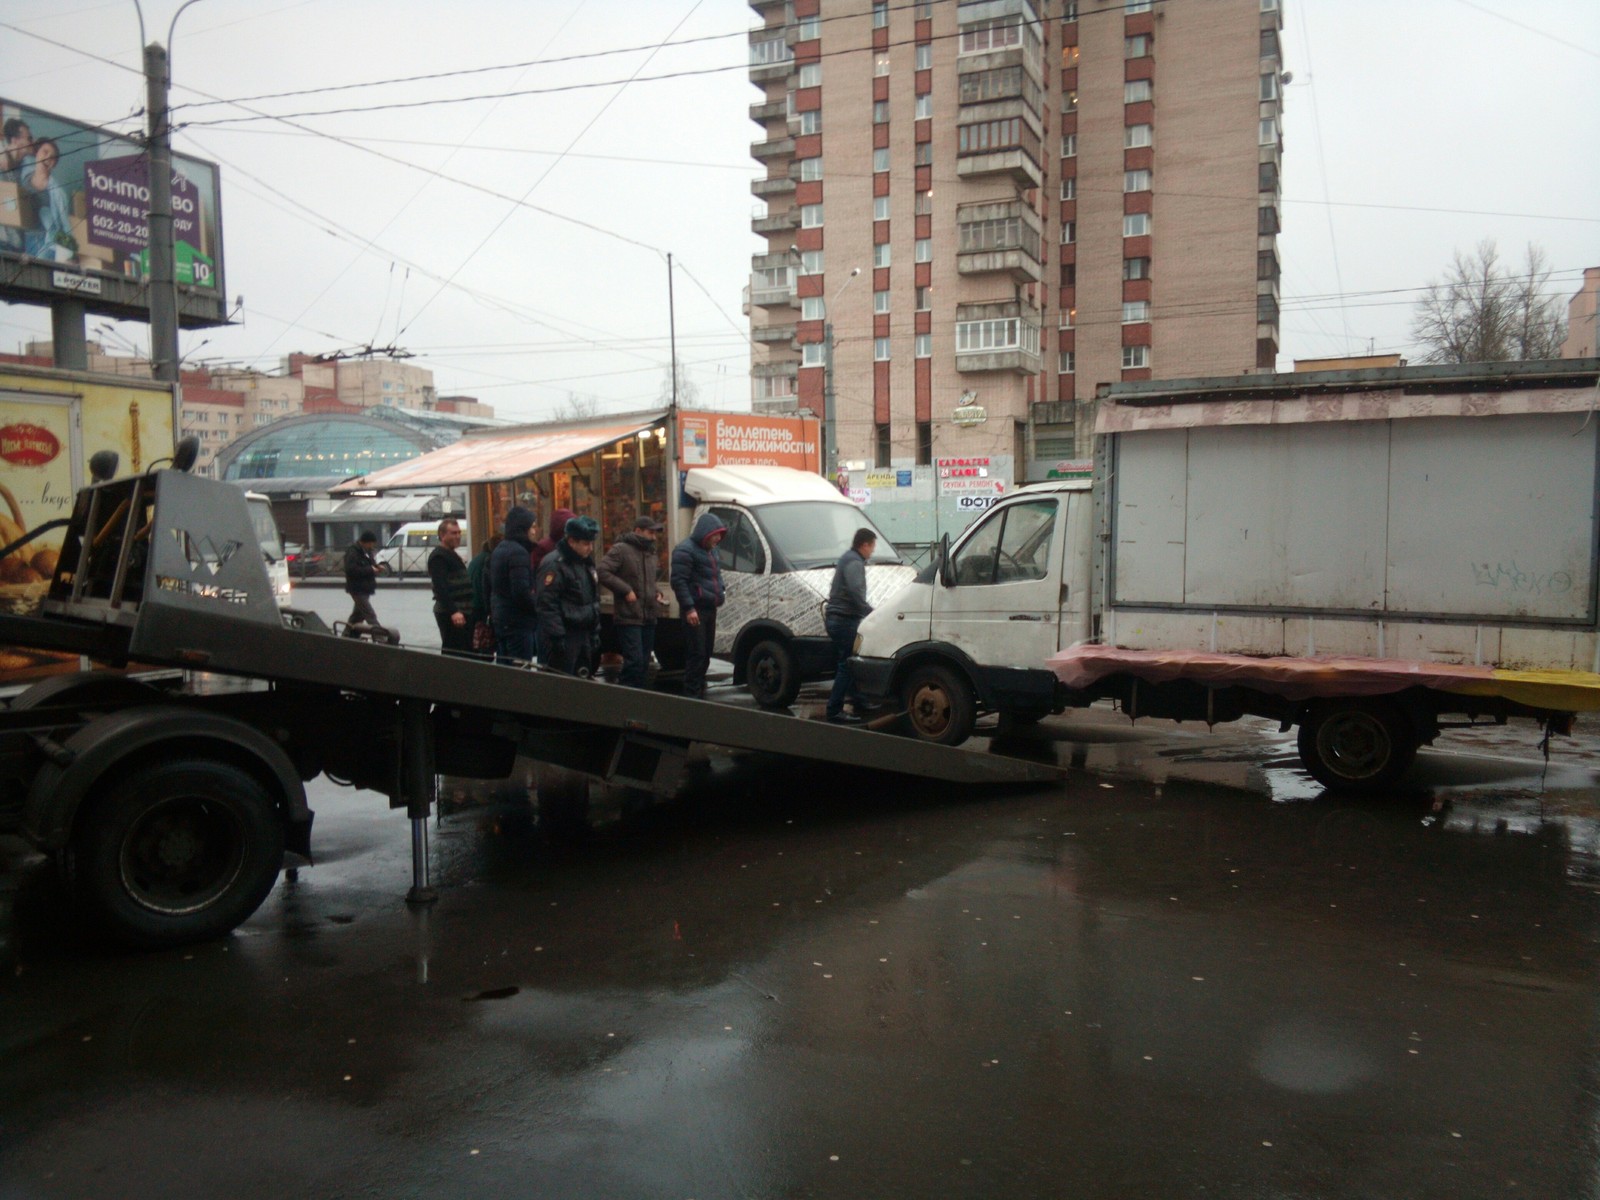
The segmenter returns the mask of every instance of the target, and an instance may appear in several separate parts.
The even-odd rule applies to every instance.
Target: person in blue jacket
[[[685,654],[683,689],[685,696],[704,699],[705,679],[715,640],[717,610],[724,602],[724,587],[716,548],[727,532],[725,525],[709,511],[698,518],[690,535],[675,546],[671,557],[670,580],[682,616]]]
[[[506,516],[503,539],[491,554],[488,567],[491,617],[497,641],[497,661],[504,663],[526,663],[534,660],[536,620],[533,568],[530,558],[534,546],[529,535],[534,522],[534,513],[521,505],[510,508]]]

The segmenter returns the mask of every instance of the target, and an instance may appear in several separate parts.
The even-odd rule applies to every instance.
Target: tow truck
[[[310,862],[313,818],[304,785],[318,776],[382,794],[412,822],[412,901],[429,902],[427,827],[439,777],[506,779],[520,755],[613,783],[670,795],[696,743],[975,785],[1059,780],[1058,767],[871,732],[342,635],[314,614],[276,604],[244,497],[237,488],[185,472],[194,455],[181,448],[171,468],[92,484],[77,493],[59,563],[39,613],[0,617],[0,644],[76,655],[99,668],[62,674],[32,685],[0,709],[0,833],[17,833],[61,863],[83,914],[125,945],[156,948],[220,936],[246,920],[270,893],[289,851]]]

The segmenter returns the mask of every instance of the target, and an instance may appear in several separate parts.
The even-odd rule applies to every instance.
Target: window
[[[1124,87],[1124,104],[1150,101],[1152,97],[1152,81],[1148,79],[1127,81]]]
[[[820,62],[801,65],[798,71],[797,80],[797,87],[806,88],[820,86],[822,81]]]
[[[1276,191],[1278,186],[1278,168],[1276,163],[1271,162],[1259,163],[1258,178],[1258,191]]]
[[[1149,367],[1149,346],[1123,346],[1122,351],[1122,369],[1139,369]]]
[[[959,103],[967,105],[995,100],[1021,97],[1030,108],[1039,111],[1041,93],[1038,85],[1019,65],[960,74],[959,79]]]
[[[1276,72],[1262,74],[1259,78],[1259,100],[1265,102],[1279,99],[1278,85],[1280,81]]]
[[[874,124],[880,124],[887,123],[890,118],[890,113],[888,101],[875,101],[873,104],[873,120]]]
[[[796,41],[805,41],[814,40],[820,37],[820,16],[812,15],[799,20],[797,28]]]
[[[822,158],[818,157],[799,159],[799,180],[804,181],[814,181],[821,180],[823,176]]]
[[[931,215],[933,210],[931,190],[916,193],[914,215]]]
[[[786,266],[756,268],[752,274],[752,292],[766,292],[787,290],[794,286],[795,277],[793,268]]]
[[[821,110],[809,110],[799,114],[799,133],[805,136],[821,132]]]
[[[890,197],[886,196],[874,197],[874,211],[873,216],[874,220],[890,220]]]
[[[951,555],[956,586],[983,586],[1048,578],[1058,501],[1052,498],[1016,504],[983,520]]]
[[[986,52],[1022,44],[1022,27],[1019,17],[979,22],[963,27],[960,34],[958,53],[962,55]]]
[[[932,461],[932,422],[918,422],[917,427],[917,465],[930,465]]]
[[[889,75],[890,71],[890,55],[886,52],[880,52],[875,55],[873,64],[875,76],[880,77]]]
[[[823,205],[818,204],[801,205],[801,228],[814,228],[822,226],[824,222]]]
[[[1060,189],[1060,199],[1064,201],[1075,200],[1075,177],[1069,176],[1061,180]]]
[[[1037,354],[1039,346],[1038,328],[1014,317],[962,322],[956,324],[957,353],[982,352],[995,350],[1022,349]]]
[[[916,287],[915,296],[915,305],[916,311],[929,311],[932,307],[932,287]]]
[[[931,166],[933,159],[933,146],[932,141],[916,143],[914,153],[914,163],[918,166]]]
[[[1124,148],[1134,148],[1147,147],[1153,145],[1153,127],[1148,124],[1139,124],[1125,127]]]
[[[875,466],[879,468],[887,468],[890,463],[892,445],[891,440],[891,426],[887,423],[875,425],[875,439],[876,443]]]
[[[923,238],[915,240],[914,251],[914,261],[918,263],[927,263],[932,261],[932,238]]]
[[[1031,225],[1025,225],[1020,217],[1015,216],[962,222],[958,227],[958,252],[963,253],[1020,248],[1039,260],[1040,238]]]
[[[1258,235],[1272,235],[1280,232],[1280,226],[1278,210],[1271,206],[1263,206],[1258,209]]]
[[[916,19],[921,20],[928,20],[932,18],[932,12],[933,0],[919,0],[916,7]]]
[[[1258,252],[1258,280],[1274,280],[1278,278],[1280,270],[1277,256],[1274,251],[1267,250]]]
[[[1125,0],[1124,6],[1124,12],[1128,14],[1147,12],[1151,10],[1152,6],[1152,0]]]
[[[1279,58],[1279,39],[1275,29],[1263,29],[1260,33],[1260,58]]]
[[[1075,328],[1076,309],[1072,307],[1067,307],[1060,311],[1058,329],[1069,330]]]
[[[1021,120],[1018,116],[971,125],[960,126],[958,133],[958,154],[977,154],[1020,145]]]
[[[888,24],[888,7],[887,0],[874,0],[872,8],[872,28],[886,28]]]
[[[1060,350],[1058,356],[1058,374],[1075,374],[1075,350]]]
[[[1257,322],[1264,324],[1275,324],[1278,319],[1278,302],[1271,294],[1264,294],[1257,297]]]
[[[1075,221],[1063,221],[1061,228],[1060,241],[1063,245],[1075,243]]]
[[[873,172],[885,172],[889,170],[889,148],[876,148],[873,153]]]
[[[712,511],[728,530],[718,547],[718,563],[722,570],[740,573],[760,574],[765,569],[766,561],[764,548],[751,518],[739,509],[716,507]]]
[[[1276,118],[1266,118],[1259,121],[1258,144],[1262,146],[1271,146],[1276,144],[1278,139],[1278,128]]]
[[[1076,112],[1078,105],[1078,93],[1076,89],[1067,89],[1063,94],[1061,111],[1065,114]]]
[[[823,343],[807,343],[801,346],[802,356],[801,367],[819,367],[825,365],[825,347]]]
[[[874,361],[890,361],[890,339],[886,337],[874,338]]]
[[[1144,323],[1150,321],[1150,305],[1148,301],[1135,301],[1122,303],[1122,324]]]
[[[1133,59],[1148,56],[1151,51],[1151,38],[1147,35],[1137,35],[1124,38],[1124,54],[1126,59]]]
[[[891,253],[889,243],[879,243],[874,246],[873,257],[873,264],[875,268],[889,267],[891,263]]]
[[[932,68],[933,48],[930,44],[920,44],[915,47],[915,69],[920,70],[926,70]]]
[[[1072,158],[1076,157],[1077,142],[1077,137],[1076,133],[1067,133],[1062,136],[1061,147],[1061,158]]]
[[[757,67],[780,64],[792,60],[792,52],[783,38],[771,38],[750,44],[749,52],[750,66]]]
[[[777,375],[775,376],[757,376],[752,379],[752,398],[758,400],[765,400],[792,397],[795,393],[795,379],[788,375]]]
[[[931,334],[915,334],[914,345],[914,357],[919,358],[931,358]]]
[[[933,98],[931,93],[919,95],[915,98],[915,115],[916,119],[931,118],[933,114]]]
[[[825,316],[825,309],[824,298],[819,297],[806,297],[801,299],[801,320],[823,320]]]
[[[1129,258],[1124,260],[1123,275],[1123,280],[1140,280],[1150,278],[1151,259],[1145,257]]]
[[[1260,11],[1265,12],[1277,11],[1279,7],[1278,0],[1260,0]]]
[[[878,290],[874,292],[874,312],[878,314],[885,314],[890,312],[890,292],[887,290]]]
[[[1146,213],[1125,214],[1123,224],[1123,237],[1130,237],[1146,236],[1150,234],[1151,226],[1150,215]]]
[[[1124,193],[1131,193],[1151,190],[1152,175],[1150,170],[1142,169],[1124,172]]]
[[[824,270],[824,254],[822,250],[808,250],[802,252],[800,274],[807,275],[822,274]]]

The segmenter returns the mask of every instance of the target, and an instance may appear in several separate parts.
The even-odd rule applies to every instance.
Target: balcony
[[[759,235],[787,232],[798,227],[800,222],[800,210],[796,206],[783,211],[774,212],[764,206],[757,206],[752,214],[752,231]]]
[[[778,344],[794,346],[797,326],[793,321],[786,323],[754,326],[751,332],[752,340],[760,344]]]
[[[796,271],[787,254],[756,254],[752,260],[752,273],[750,285],[750,304],[760,307],[792,306],[796,298]]]
[[[751,156],[758,160],[767,161],[794,155],[795,139],[785,134],[784,136],[751,143]]]
[[[788,117],[788,106],[786,98],[773,101],[765,101],[753,103],[750,107],[749,112],[750,119],[756,123],[764,124],[769,121]]]
[[[964,275],[1003,273],[1017,283],[1042,282],[1040,223],[1036,214],[1017,199],[958,205],[958,273]]]
[[[1015,300],[957,305],[956,327],[956,368],[958,373],[1008,372],[1020,375],[1038,374],[1041,370],[1040,333],[1035,312]]]
[[[765,198],[793,194],[796,189],[796,180],[786,175],[775,178],[767,178],[757,179],[752,182],[751,189],[755,196]]]
[[[793,52],[783,37],[773,37],[767,29],[752,31],[749,53],[749,78],[752,83],[760,85],[768,82],[787,78],[794,70]]]
[[[788,0],[748,0],[750,6],[757,14],[764,15],[770,11],[783,8]]]
[[[1042,172],[1034,158],[1023,148],[1016,147],[960,156],[957,161],[957,178],[968,179],[996,176],[1008,178],[1024,188],[1042,186]]]

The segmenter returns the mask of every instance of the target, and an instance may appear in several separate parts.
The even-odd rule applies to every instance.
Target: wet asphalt
[[[381,797],[315,783],[317,865],[281,882],[257,915],[229,939],[176,951],[131,956],[91,942],[64,917],[51,873],[31,868],[15,880],[11,973],[0,984],[0,1197],[243,1197],[1589,1197],[1596,1188],[1596,970],[1600,742],[1559,744],[1547,766],[1515,728],[1424,753],[1406,794],[1357,804],[1323,797],[1293,762],[1292,741],[1259,724],[1199,730],[1093,712],[1056,719],[1010,749],[1077,765],[1059,787],[978,791],[757,758],[704,757],[671,802],[594,789],[591,826],[549,827],[519,789],[445,789],[447,814],[431,825],[437,905],[408,909],[409,828]],[[379,594],[379,613],[426,639],[426,595]]]

